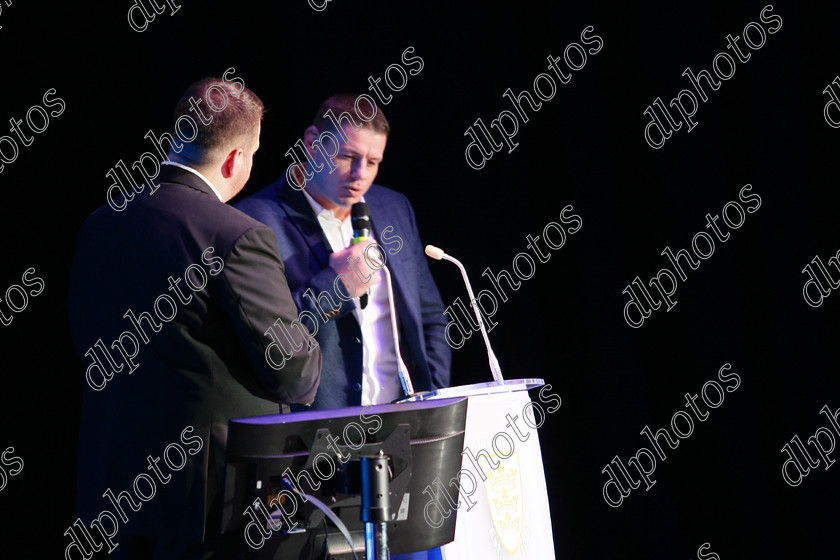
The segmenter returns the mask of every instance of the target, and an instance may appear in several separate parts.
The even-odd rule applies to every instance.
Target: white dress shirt
[[[356,317],[361,327],[363,351],[363,375],[361,404],[366,405],[388,403],[404,396],[399,376],[395,342],[391,325],[390,303],[387,286],[384,279],[384,274],[381,270],[376,273],[381,281],[370,287],[367,306],[362,310],[359,304],[359,298],[365,291],[370,282],[363,284],[357,273],[352,276],[356,286]],[[311,197],[307,191],[303,190],[333,251],[337,252],[351,246],[353,236],[351,219],[338,220],[331,210],[327,210]]]

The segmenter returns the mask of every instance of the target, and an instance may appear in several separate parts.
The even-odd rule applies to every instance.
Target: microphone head
[[[363,202],[356,202],[351,207],[351,218],[364,218],[369,219],[369,207],[367,203]]]
[[[361,202],[356,202],[351,207],[351,224],[354,231],[354,237],[367,237],[370,235],[371,225],[369,214],[369,208],[367,203]]]
[[[435,246],[431,245],[427,245],[425,248],[425,253],[427,256],[436,260],[441,260],[445,254],[443,250]]]

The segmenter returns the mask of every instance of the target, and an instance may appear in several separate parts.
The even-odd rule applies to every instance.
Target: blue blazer
[[[361,401],[362,375],[362,356],[361,329],[354,313],[355,302],[342,300],[335,295],[336,272],[328,266],[331,248],[309,203],[302,192],[290,187],[283,178],[236,204],[236,208],[269,226],[276,233],[290,290],[299,310],[312,312],[319,320],[316,338],[321,347],[323,358],[321,382],[312,408],[325,409],[359,405]],[[450,376],[451,350],[444,337],[446,322],[442,300],[430,272],[411,206],[406,196],[374,183],[364,197],[369,206],[374,237],[387,254],[386,265],[391,273],[395,297],[400,349],[416,391],[449,386]],[[320,297],[318,303],[314,301],[323,291],[330,295]],[[304,324],[311,326],[311,320],[304,320]],[[311,289],[311,296],[303,297]]]

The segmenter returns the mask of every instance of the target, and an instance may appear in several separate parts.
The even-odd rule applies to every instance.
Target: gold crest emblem
[[[501,462],[499,468],[491,471],[484,483],[493,522],[497,535],[503,546],[511,553],[515,553],[520,546],[524,524],[524,510],[520,468],[518,452],[514,451],[512,456],[505,458],[493,456]]]

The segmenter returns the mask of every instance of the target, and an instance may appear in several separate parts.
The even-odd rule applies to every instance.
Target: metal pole
[[[390,517],[389,506],[389,481],[388,466],[389,456],[385,455],[380,450],[380,456],[361,457],[362,496],[361,520],[365,523],[365,532],[366,554],[367,560],[388,560],[390,556],[388,547],[387,524]]]

